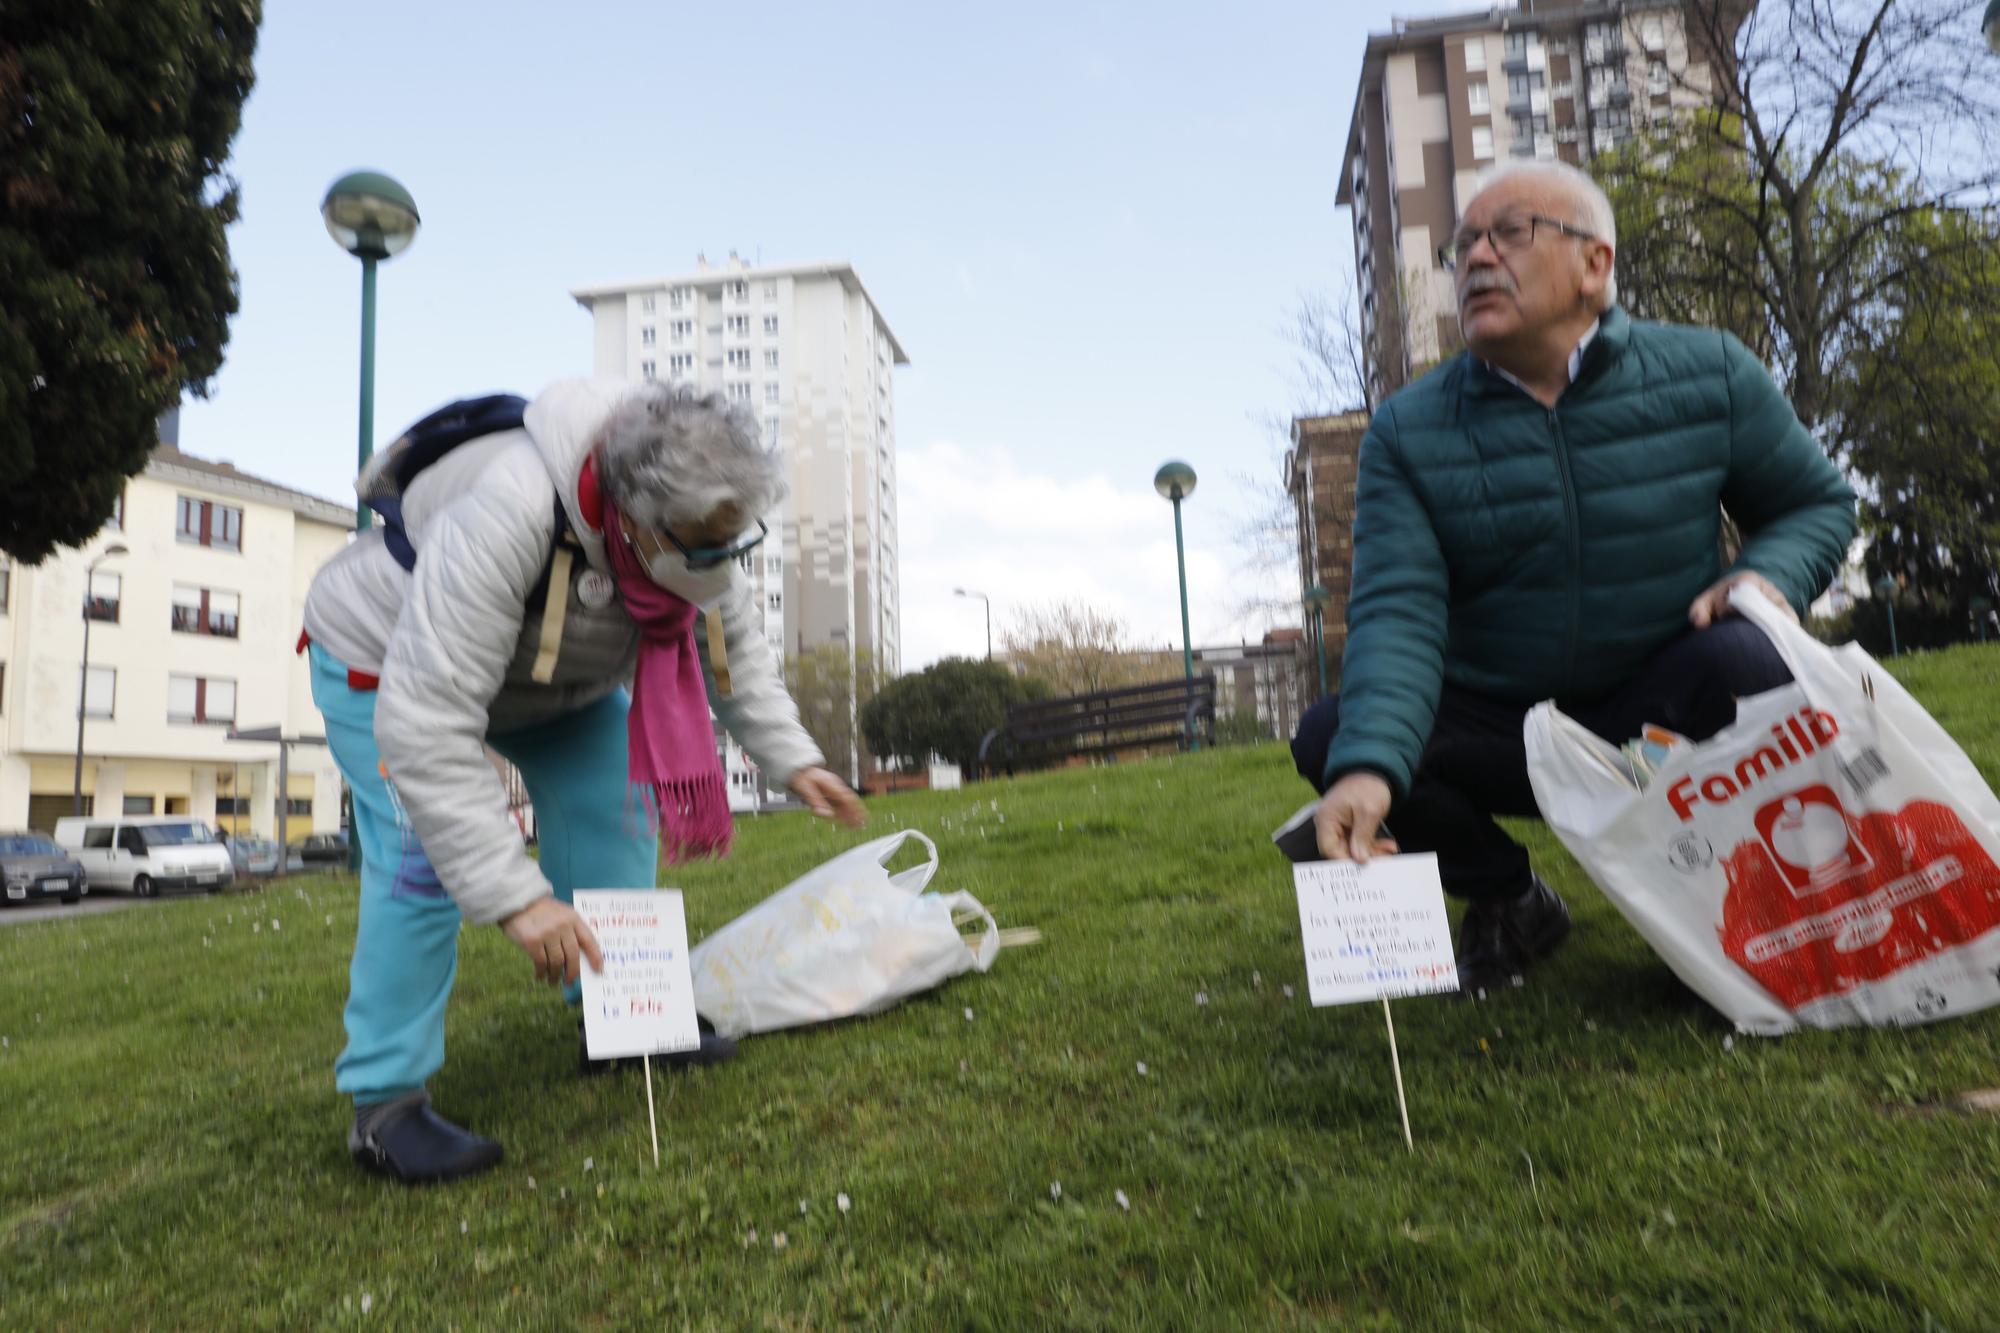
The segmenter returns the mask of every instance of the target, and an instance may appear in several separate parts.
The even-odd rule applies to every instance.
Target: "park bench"
[[[1199,741],[1214,742],[1217,686],[1214,675],[1194,677],[1009,706],[1004,724],[988,732],[980,744],[977,769],[980,775],[1053,766],[1084,758],[1115,759],[1148,753],[1163,746],[1189,750]]]

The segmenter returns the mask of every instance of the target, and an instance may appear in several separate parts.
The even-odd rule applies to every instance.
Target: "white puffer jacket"
[[[403,522],[418,557],[413,572],[404,572],[372,529],[321,569],[307,597],[304,624],[314,640],[347,666],[381,676],[374,729],[383,764],[440,880],[471,923],[497,922],[552,891],[509,819],[503,784],[484,756],[484,737],[552,719],[592,703],[629,681],[636,659],[638,632],[616,597],[594,609],[579,595],[579,582],[590,578],[601,593],[610,574],[601,534],[584,521],[576,495],[581,470],[602,424],[629,387],[621,382],[576,380],[555,383],[528,407],[523,428],[467,441],[421,472],[403,496]],[[763,634],[751,587],[738,571],[719,609],[732,690],[719,694],[707,650],[700,654],[712,709],[775,786],[825,759],[800,724]],[[557,494],[586,557],[572,569],[552,677],[533,679],[542,639],[542,614],[528,615],[527,602],[550,556]],[[356,482],[364,499],[393,489],[385,475],[393,445]],[[704,616],[695,642],[709,643]]]

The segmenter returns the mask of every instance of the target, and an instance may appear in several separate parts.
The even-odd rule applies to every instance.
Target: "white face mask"
[[[717,567],[697,571],[689,568],[685,557],[674,551],[668,550],[653,555],[644,561],[649,579],[663,589],[702,609],[708,609],[718,603],[728,591],[732,580],[733,561],[727,561]]]

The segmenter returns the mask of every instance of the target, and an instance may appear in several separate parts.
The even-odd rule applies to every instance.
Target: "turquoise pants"
[[[350,687],[347,667],[315,643],[310,648],[314,699],[324,719],[329,747],[351,790],[362,855],[359,921],[344,1017],[347,1045],[335,1064],[337,1088],[361,1105],[387,1100],[419,1089],[444,1062],[444,1013],[456,971],[460,912],[434,873],[384,773],[374,735],[376,693]],[[565,903],[576,887],[636,888],[656,885],[657,840],[628,816],[628,697],[622,689],[593,705],[536,727],[487,737],[487,743],[519,768],[535,809],[542,871]]]

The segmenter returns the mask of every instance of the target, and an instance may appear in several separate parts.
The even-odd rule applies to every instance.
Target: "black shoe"
[[[669,1068],[718,1065],[734,1058],[738,1051],[738,1044],[734,1039],[714,1033],[706,1021],[701,1020],[700,1047],[694,1050],[658,1054],[652,1057],[653,1063]],[[637,1069],[644,1067],[644,1058],[639,1056],[614,1057],[600,1060],[592,1060],[588,1053],[587,1037],[579,1020],[579,1072],[591,1077],[613,1073],[626,1068]]]
[[[503,1152],[500,1143],[473,1134],[440,1117],[431,1109],[427,1095],[422,1095],[387,1113],[364,1135],[358,1120],[349,1137],[350,1156],[365,1169],[412,1184],[448,1181],[485,1170],[500,1162]]]
[[[1571,932],[1571,918],[1561,899],[1538,877],[1533,877],[1531,888],[1516,899],[1493,902],[1478,902],[1469,906],[1462,919],[1457,960],[1461,997],[1476,998],[1483,992],[1515,984],[1531,962],[1552,952]]]

